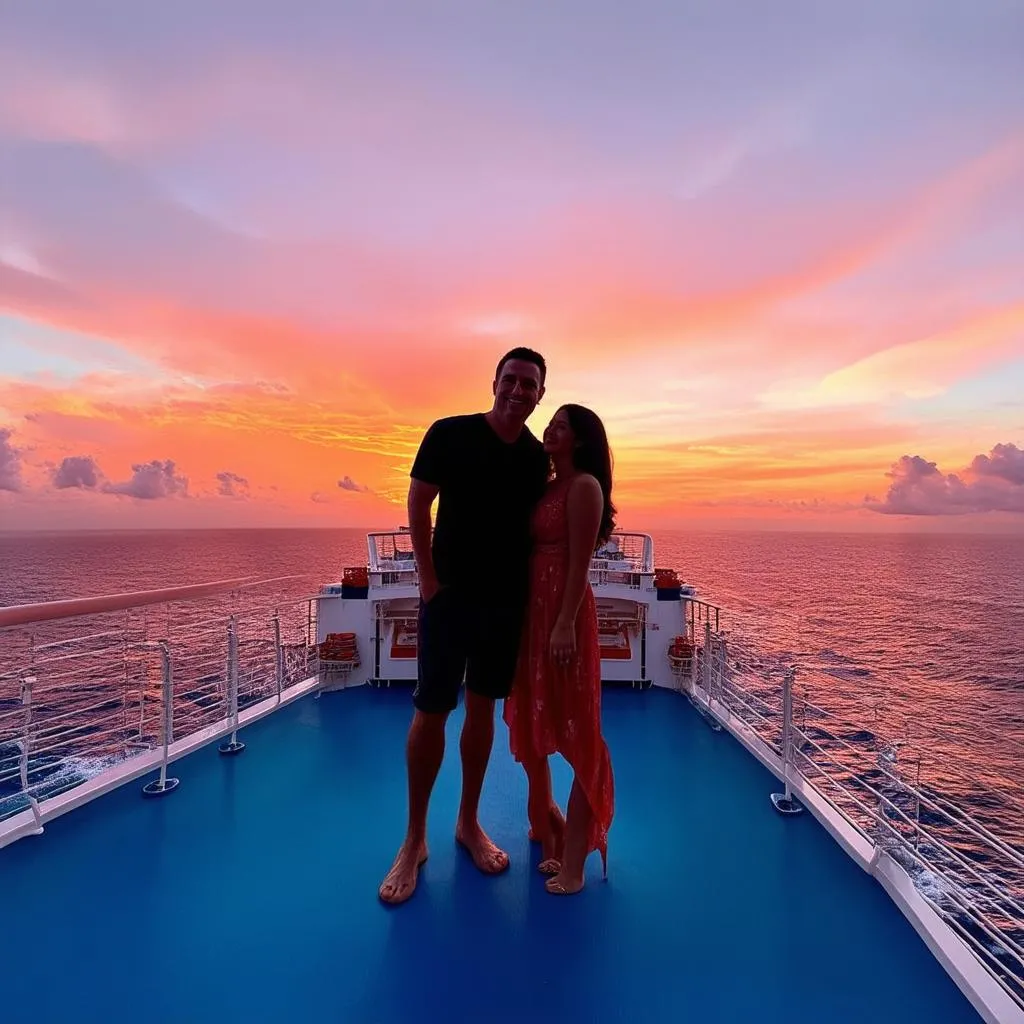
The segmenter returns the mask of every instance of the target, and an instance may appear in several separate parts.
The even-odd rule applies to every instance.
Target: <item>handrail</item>
[[[640,553],[626,561],[639,563],[638,567],[632,570],[647,576],[654,571],[653,537],[649,534],[637,531],[615,530],[610,537],[619,539],[631,538],[640,542]],[[367,533],[367,567],[371,572],[380,570],[376,568],[379,562],[379,553],[376,542],[380,538],[394,539],[399,538],[407,538],[411,549],[411,533],[405,526],[390,530],[378,530]],[[415,572],[415,562],[408,571]],[[388,572],[401,571],[388,568]],[[597,558],[596,553],[592,558]]]
[[[296,574],[285,576],[260,579],[250,576],[219,580],[206,583],[85,598],[78,598],[10,606],[0,608],[0,628],[26,625],[35,623],[128,609],[173,601],[185,601],[234,590],[248,589],[268,583],[305,578],[307,574]]]
[[[736,676],[719,653],[725,650],[725,638],[705,621],[703,630],[693,630],[703,672],[697,673],[695,655],[690,676],[680,682],[715,719],[738,735],[746,730],[773,748],[771,769],[785,784],[785,794],[772,794],[772,801],[782,813],[800,813],[799,801],[812,793],[827,803],[873,850],[867,869],[873,871],[881,853],[888,851],[909,875],[908,864],[942,880],[939,894],[914,888],[960,938],[1010,1000],[1024,1009],[1024,946],[1020,937],[1024,922],[1024,906],[1015,887],[1024,879],[1024,860],[1020,852],[947,797],[907,778],[885,758],[887,749],[861,749],[844,737],[828,733],[820,740],[794,722],[793,676],[798,667],[790,664],[784,674],[781,711],[768,720],[747,702],[764,700],[753,684],[755,676],[772,686],[772,674],[749,667]],[[985,852],[984,869],[958,843],[967,838]],[[805,699],[801,702],[848,726],[856,724]],[[870,767],[850,760],[850,755],[876,758]],[[914,810],[899,806],[902,799],[915,802]],[[793,800],[790,782],[803,787]],[[1005,883],[995,872],[1010,872]],[[922,818],[922,811],[939,819]]]
[[[0,795],[0,847],[42,829],[45,822],[104,790],[112,779],[134,778],[143,770],[159,769],[159,777],[142,790],[151,797],[171,792],[177,783],[166,772],[178,749],[191,749],[204,737],[226,739],[222,752],[236,753],[245,747],[237,734],[249,719],[318,684],[319,664],[310,601],[290,594],[296,587],[286,584],[274,593],[254,588],[269,581],[248,577],[243,580],[221,580],[199,585],[16,608],[20,621],[53,621],[53,629],[28,630],[6,651],[7,634],[0,633],[4,659],[0,666],[0,741],[4,790]],[[132,618],[117,629],[74,628],[86,623],[74,616],[102,611],[117,617],[125,608],[154,603],[154,593],[166,597],[157,614]],[[189,598],[227,590],[232,593],[209,606],[187,604]]]

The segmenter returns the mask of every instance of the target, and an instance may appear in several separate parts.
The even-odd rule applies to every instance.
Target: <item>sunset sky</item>
[[[1003,0],[814,2],[451,2],[35,0],[0,10],[0,529],[286,525],[392,526],[404,521],[409,466],[424,428],[437,416],[488,408],[495,359],[515,343],[538,347],[549,360],[549,392],[530,424],[538,434],[560,401],[582,401],[604,416],[614,446],[620,523],[627,528],[757,525],[847,529],[1024,529],[1024,6]]]

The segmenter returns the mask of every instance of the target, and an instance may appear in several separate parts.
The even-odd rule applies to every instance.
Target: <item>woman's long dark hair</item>
[[[577,471],[591,474],[599,482],[604,498],[604,507],[597,539],[598,545],[606,543],[615,527],[616,509],[611,500],[612,482],[612,456],[605,428],[600,418],[591,410],[578,404],[568,404],[560,407],[566,414],[576,442],[573,458],[573,465]]]

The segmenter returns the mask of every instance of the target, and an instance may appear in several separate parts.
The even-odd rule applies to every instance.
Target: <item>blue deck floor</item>
[[[617,814],[611,835],[607,883],[593,854],[587,891],[571,899],[547,894],[525,833],[525,780],[509,756],[501,722],[481,813],[486,828],[511,853],[512,867],[503,877],[483,878],[451,840],[459,786],[457,739],[461,711],[450,720],[448,755],[437,785],[430,823],[431,856],[414,899],[400,908],[385,909],[375,894],[402,832],[405,804],[403,744],[410,713],[409,691],[361,688],[304,700],[244,731],[248,751],[231,760],[208,747],[173,766],[180,790],[161,801],[144,801],[136,782],[52,823],[43,837],[25,839],[0,852],[0,1019],[9,1024],[52,1022],[369,1022],[644,1021],[949,1024],[979,1019],[878,885],[851,862],[809,815],[782,820],[769,805],[774,780],[725,733],[713,734],[678,694],[608,690],[604,722],[616,772]],[[563,800],[570,778],[561,761],[555,767],[556,789]]]

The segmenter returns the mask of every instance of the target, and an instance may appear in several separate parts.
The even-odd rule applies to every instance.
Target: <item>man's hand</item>
[[[557,665],[567,666],[576,653],[575,634],[574,624],[559,617],[556,621],[551,634],[549,646],[552,659]]]
[[[436,595],[441,588],[436,576],[425,576],[421,574],[419,586],[421,599],[425,605]]]
[[[439,492],[439,487],[435,484],[427,483],[413,478],[410,483],[408,502],[409,524],[415,562],[419,577],[419,587],[421,599],[425,604],[435,596],[440,588],[433,563],[431,548],[432,529],[431,522],[431,507]]]

